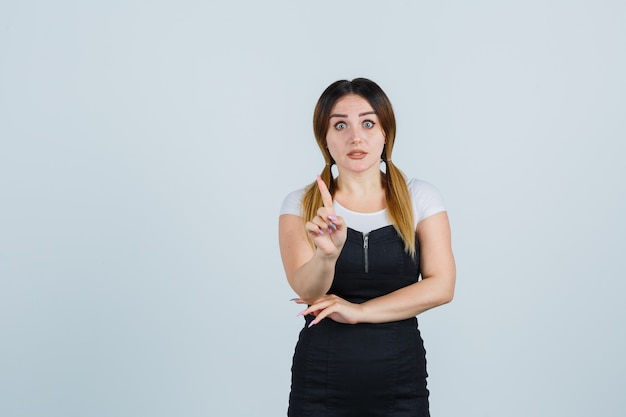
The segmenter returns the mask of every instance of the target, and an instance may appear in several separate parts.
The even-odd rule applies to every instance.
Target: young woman
[[[331,84],[321,95],[314,112],[314,134],[327,164],[320,177],[306,188],[289,194],[283,202],[279,223],[279,239],[281,254],[288,281],[299,297],[296,302],[308,306],[300,314],[306,319],[294,353],[288,415],[293,417],[344,416],[429,416],[425,351],[417,323],[416,315],[452,300],[455,282],[455,265],[451,247],[449,221],[438,190],[427,182],[406,178],[391,160],[395,137],[395,118],[390,101],[379,86],[368,79],[360,78],[350,81],[342,80]],[[331,170],[335,164],[338,175],[334,179]]]

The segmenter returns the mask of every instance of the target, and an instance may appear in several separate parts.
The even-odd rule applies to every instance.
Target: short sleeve
[[[415,222],[416,224],[428,217],[446,210],[442,197],[438,189],[433,185],[425,181],[413,178],[408,181],[407,185],[411,194],[413,202]]]
[[[304,188],[292,192],[287,195],[284,199],[281,206],[280,210],[279,215],[286,214],[290,214],[298,216],[302,216],[301,207],[301,202],[305,192]]]

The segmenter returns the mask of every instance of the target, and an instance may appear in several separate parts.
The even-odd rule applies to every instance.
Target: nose
[[[358,131],[356,130],[358,129],[353,129],[351,130],[350,139],[350,143],[354,143],[353,144],[362,142]]]

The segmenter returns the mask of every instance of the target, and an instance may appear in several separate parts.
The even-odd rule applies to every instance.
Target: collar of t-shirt
[[[385,209],[376,212],[366,213],[352,211],[344,207],[336,201],[334,201],[334,208],[337,215],[343,218],[347,226],[364,234],[369,232],[391,224],[387,217],[387,210]]]

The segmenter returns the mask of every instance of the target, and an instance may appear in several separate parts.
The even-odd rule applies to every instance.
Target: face
[[[380,171],[380,161],[385,142],[384,132],[380,126],[378,118],[369,102],[361,96],[350,94],[339,99],[332,108],[329,122],[329,126],[326,138],[328,148],[340,171],[347,170],[354,172]]]

